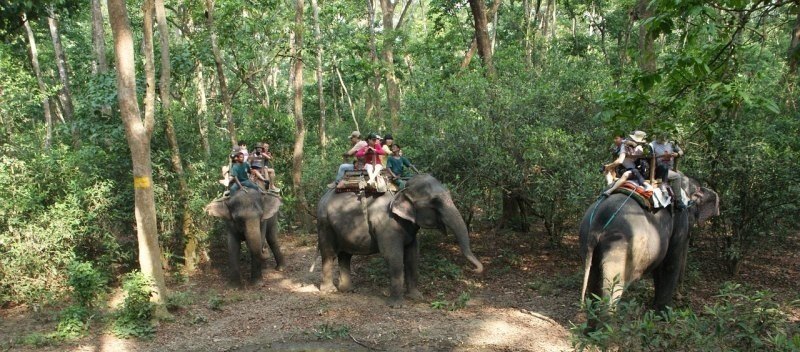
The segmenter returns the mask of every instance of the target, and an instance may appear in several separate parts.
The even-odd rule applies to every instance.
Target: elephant
[[[333,282],[333,263],[338,257],[339,271],[338,292],[348,292],[352,290],[351,275],[351,255],[367,255],[380,253],[388,265],[390,280],[389,306],[395,308],[404,304],[403,288],[411,299],[421,299],[422,295],[417,287],[419,275],[419,242],[417,235],[419,228],[439,229],[443,232],[451,231],[455,236],[462,253],[473,266],[476,273],[483,273],[483,265],[471,251],[467,226],[451,198],[449,191],[437,180],[429,174],[417,174],[408,181],[405,188],[395,194],[388,192],[381,194],[364,194],[349,192],[338,193],[332,189],[323,195],[318,204],[318,247],[322,260],[322,276],[320,290],[325,293],[338,291]]]
[[[240,286],[240,274],[238,262],[241,242],[245,241],[251,255],[251,273],[250,282],[254,284],[260,283],[263,263],[267,258],[266,245],[268,244],[276,261],[276,270],[282,271],[286,263],[277,240],[278,226],[277,216],[281,201],[280,197],[271,193],[261,194],[255,190],[248,190],[243,189],[234,193],[229,197],[213,201],[205,207],[205,211],[212,216],[225,219],[227,224],[227,243],[229,259],[229,280],[232,285]]]
[[[581,300],[585,299],[587,291],[600,297],[609,297],[612,310],[626,286],[648,274],[653,274],[655,292],[653,306],[660,311],[673,304],[673,297],[686,265],[690,227],[696,223],[702,223],[711,217],[719,214],[719,199],[717,193],[710,189],[700,186],[698,182],[681,174],[684,189],[691,200],[689,207],[685,209],[674,207],[661,208],[653,212],[645,209],[633,200],[627,200],[628,196],[618,193],[599,198],[586,212],[580,225],[579,238],[581,255],[584,260],[584,276]]]

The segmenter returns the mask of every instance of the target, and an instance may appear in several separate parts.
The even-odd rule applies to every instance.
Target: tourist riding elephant
[[[581,300],[585,298],[587,292],[602,297],[609,297],[612,307],[618,300],[625,286],[639,279],[644,275],[652,273],[655,287],[654,308],[661,310],[672,305],[672,298],[686,263],[689,229],[693,222],[701,223],[719,214],[719,201],[716,192],[701,186],[695,181],[682,175],[684,188],[692,201],[687,209],[668,207],[652,212],[644,208],[636,201],[623,194],[617,193],[605,198],[598,199],[586,212],[580,225],[580,245],[581,255],[586,262]]]
[[[413,299],[422,298],[417,286],[419,274],[419,253],[417,233],[420,227],[449,231],[455,235],[462,253],[475,267],[475,272],[481,273],[484,267],[471,251],[467,227],[451,198],[450,194],[440,182],[430,175],[420,174],[410,179],[404,189],[395,195],[391,193],[361,195],[351,192],[337,193],[330,189],[320,200],[318,206],[318,246],[322,259],[322,281],[319,288],[323,293],[336,291],[333,281],[333,262],[338,256],[339,270],[338,291],[347,292],[352,289],[350,264],[352,255],[366,255],[380,253],[388,265],[391,284],[389,306],[398,307],[403,304],[403,289]]]
[[[236,192],[228,198],[213,201],[205,207],[206,212],[212,216],[225,219],[227,224],[227,239],[229,259],[229,277],[231,284],[240,285],[240,274],[238,262],[241,242],[245,241],[251,255],[251,283],[260,283],[263,263],[267,259],[266,244],[269,245],[277,264],[276,269],[282,272],[285,261],[277,240],[278,224],[277,215],[281,202],[279,197],[272,194],[261,194],[256,190],[249,190],[243,189]]]

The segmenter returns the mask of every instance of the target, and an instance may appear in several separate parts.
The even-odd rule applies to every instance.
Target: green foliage
[[[326,323],[318,326],[313,331],[314,335],[320,340],[331,340],[337,338],[341,338],[348,337],[350,333],[350,329],[347,325],[330,324]]]
[[[151,293],[151,280],[147,278],[139,272],[133,272],[126,275],[123,279],[123,289],[125,292],[125,298],[123,303],[119,310],[115,313],[115,317],[112,328],[112,332],[119,337],[124,338],[129,338],[133,337],[142,338],[150,338],[155,332],[155,328],[152,322],[154,309],[154,305],[150,302]]]
[[[181,292],[172,292],[168,295],[166,303],[167,308],[171,311],[185,308],[190,305],[194,302],[194,298],[191,293],[192,292],[185,291]]]
[[[213,296],[209,298],[207,305],[209,309],[217,311],[221,310],[223,305],[225,302],[223,298],[221,296],[217,295],[213,295]]]
[[[88,331],[90,324],[90,322],[94,315],[91,309],[84,306],[77,305],[73,305],[60,312],[59,323],[58,323],[55,336],[64,339],[72,339],[84,336]]]
[[[470,292],[466,291],[461,293],[452,301],[446,299],[445,294],[441,292],[437,294],[437,298],[429,304],[432,309],[445,309],[451,311],[459,310],[465,308],[472,297]]]
[[[717,295],[717,303],[712,306],[705,306],[702,312],[698,314],[689,309],[669,310],[663,314],[648,310],[641,304],[635,301],[622,301],[617,305],[615,314],[605,314],[600,318],[598,312],[608,310],[608,301],[589,300],[588,310],[590,319],[602,318],[602,323],[593,331],[589,331],[586,323],[572,326],[573,346],[578,350],[615,350],[636,351],[669,350],[703,351],[714,350],[761,350],[790,351],[800,349],[800,329],[790,321],[789,311],[792,307],[781,305],[774,300],[773,294],[768,291],[753,291],[736,284],[727,283]]]
[[[72,290],[72,298],[78,306],[89,308],[93,307],[97,296],[104,291],[107,280],[106,277],[96,270],[90,262],[79,262],[77,261],[70,264],[67,269],[68,275],[68,283]]]

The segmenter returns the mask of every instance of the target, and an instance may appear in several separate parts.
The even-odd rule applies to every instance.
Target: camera
[[[255,154],[255,155],[260,156],[263,154],[259,151],[258,150]]]

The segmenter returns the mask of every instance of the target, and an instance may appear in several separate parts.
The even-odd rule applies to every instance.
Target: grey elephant
[[[692,201],[687,209],[662,208],[654,212],[648,211],[626,195],[617,193],[605,198],[598,199],[586,212],[580,225],[580,249],[585,268],[581,300],[585,298],[587,292],[602,297],[609,297],[613,308],[621,295],[625,286],[648,274],[653,274],[655,293],[653,305],[659,311],[673,304],[672,298],[686,264],[689,230],[694,223],[701,223],[719,214],[719,197],[713,190],[700,186],[697,181],[681,175],[685,191]]]
[[[481,273],[484,267],[471,251],[467,227],[447,190],[438,180],[427,174],[420,174],[411,178],[403,190],[395,194],[387,193],[361,196],[351,192],[337,193],[330,189],[320,200],[317,208],[318,222],[318,246],[322,260],[322,280],[320,286],[321,292],[332,292],[337,290],[333,282],[333,263],[338,257],[339,273],[338,292],[352,291],[351,274],[351,255],[367,255],[380,253],[388,265],[391,289],[388,304],[393,307],[402,306],[405,292],[411,299],[420,299],[422,296],[417,287],[419,274],[419,241],[416,234],[420,228],[437,229],[454,233],[462,253],[474,266],[474,272]]]
[[[261,281],[263,263],[267,258],[266,246],[268,245],[276,261],[276,269],[282,272],[285,262],[284,258],[277,240],[278,226],[277,216],[281,201],[280,197],[272,194],[261,194],[255,190],[245,191],[243,188],[226,199],[215,200],[204,208],[209,215],[227,220],[227,240],[229,260],[229,279],[231,284],[239,286],[240,282],[240,274],[238,262],[241,242],[245,241],[251,255],[251,282],[257,284]]]

